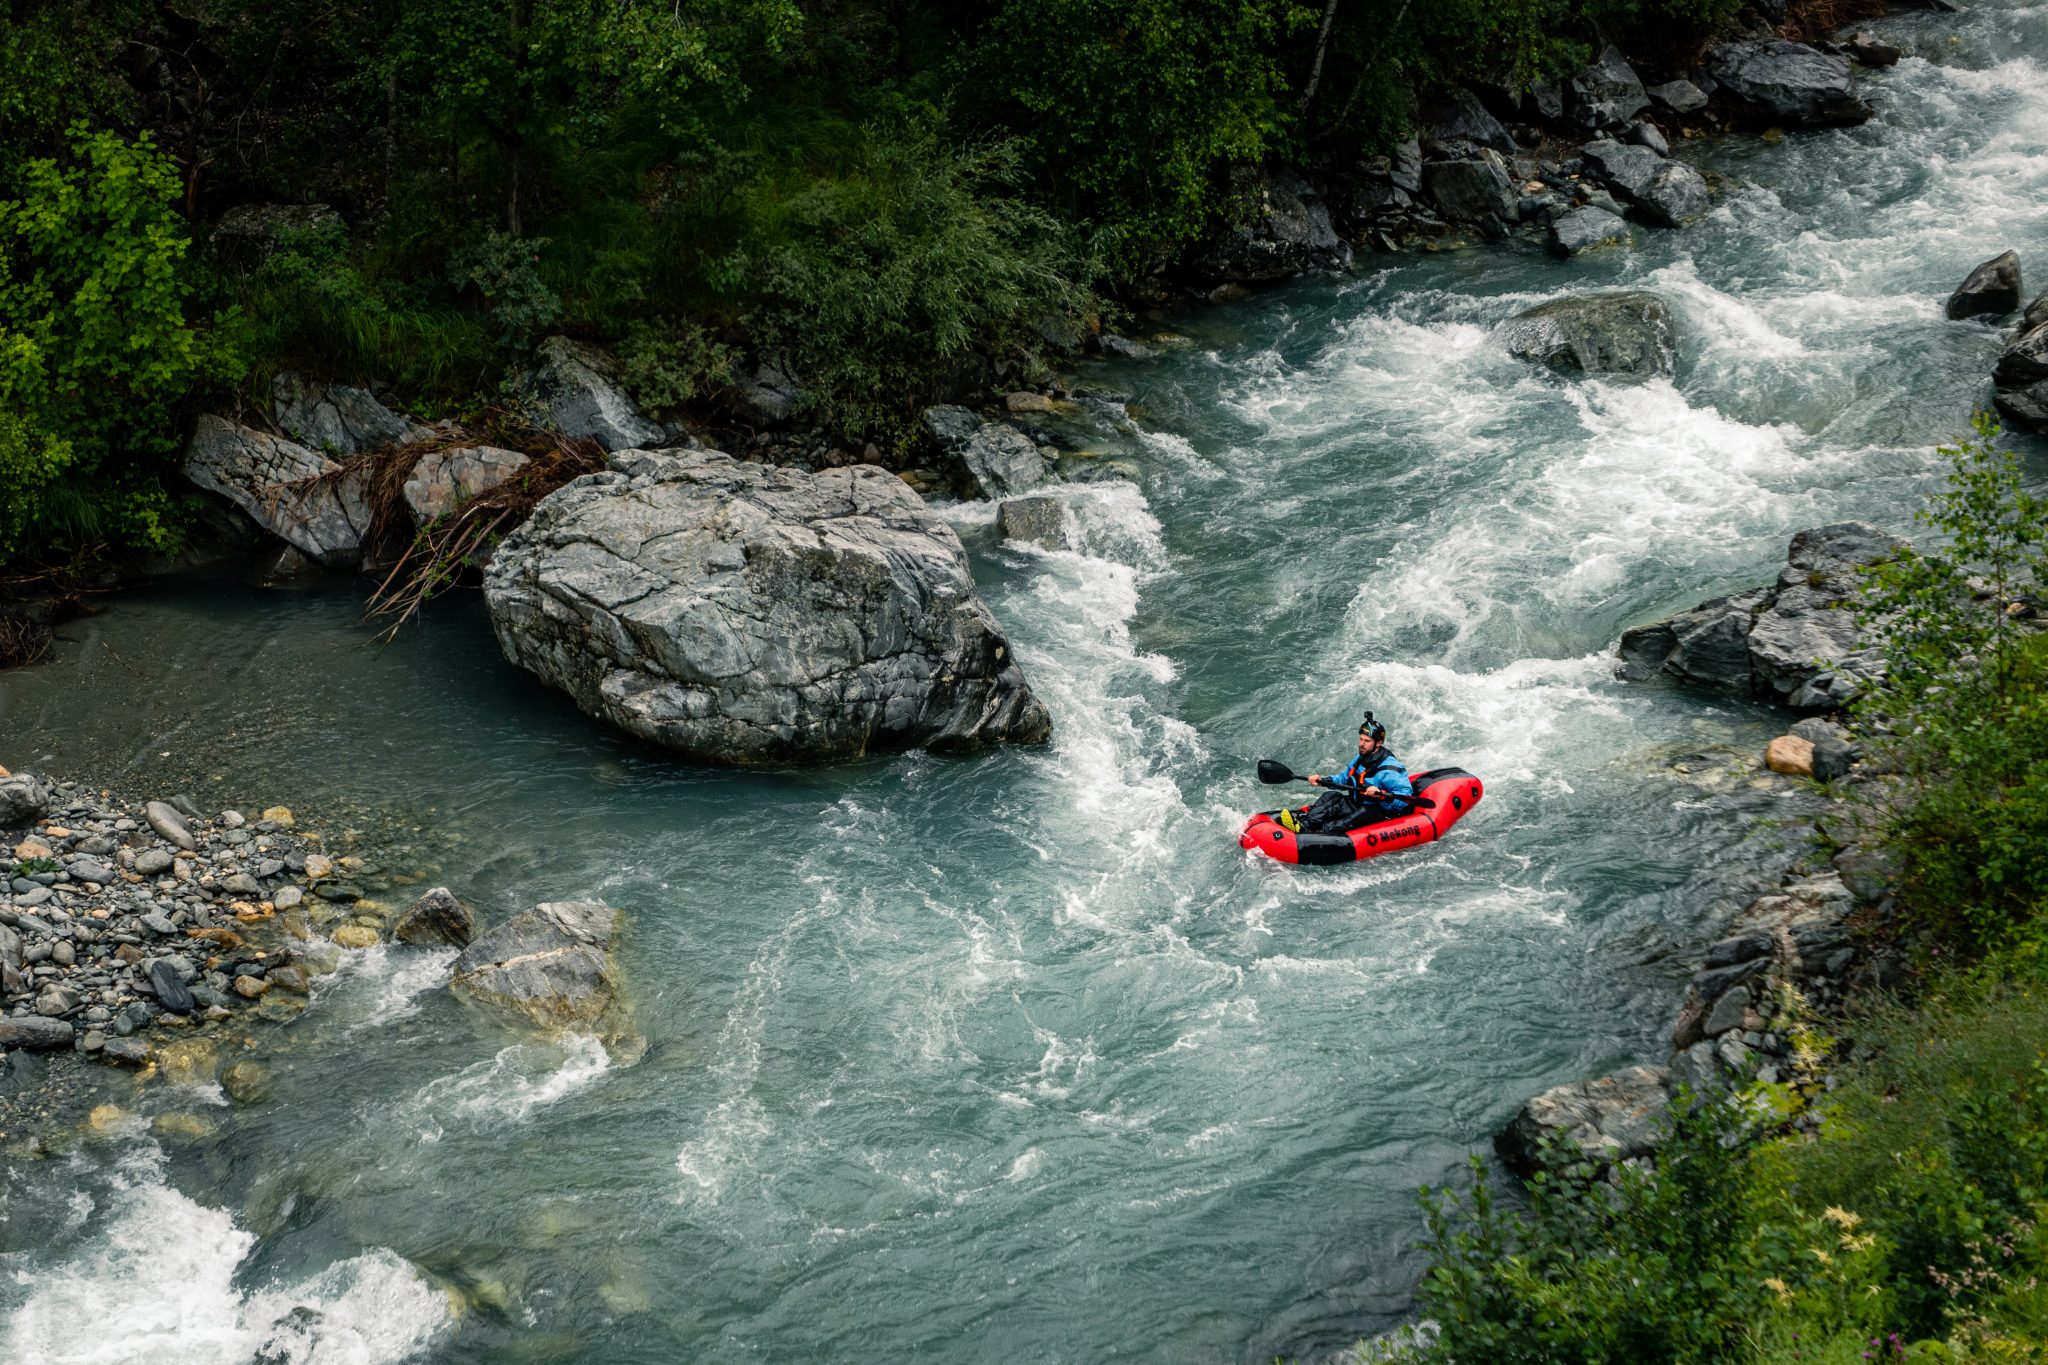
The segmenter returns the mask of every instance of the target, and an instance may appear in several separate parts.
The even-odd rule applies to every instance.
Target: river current
[[[1087,379],[1132,395],[1136,426],[1082,434],[1137,480],[1068,484],[1082,548],[1056,554],[999,545],[986,504],[947,509],[1057,731],[1049,746],[962,760],[913,755],[814,771],[738,773],[686,767],[611,734],[501,660],[476,599],[448,598],[386,649],[370,645],[352,588],[264,593],[232,583],[159,587],[71,626],[53,663],[0,678],[0,761],[253,811],[284,802],[315,823],[376,825],[397,871],[452,885],[491,923],[541,900],[601,896],[628,914],[621,960],[649,1051],[626,1067],[589,1039],[547,1045],[479,1020],[437,990],[451,953],[391,946],[361,953],[274,1039],[274,1098],[236,1109],[210,1087],[125,1092],[140,1116],[196,1111],[219,1126],[213,1141],[81,1142],[60,1159],[0,1159],[0,1358],[18,1362],[245,1361],[263,1344],[290,1361],[1249,1360],[1321,1354],[1400,1320],[1421,1267],[1417,1186],[1451,1181],[1530,1093],[1659,1054],[1689,946],[1796,840],[1786,797],[1732,769],[1784,723],[1759,709],[1610,676],[1620,630],[1775,573],[1794,530],[1851,516],[1900,528],[1987,388],[1999,332],[1941,319],[1940,302],[1970,266],[2010,246],[2048,283],[2048,9],[1985,3],[1964,14],[1873,23],[1912,55],[1865,82],[1881,116],[1864,128],[1681,147],[1736,186],[1706,222],[1567,264],[1519,250],[1363,259],[1361,271],[1154,323],[1186,338],[1152,361],[1097,367]],[[1345,869],[1288,869],[1237,849],[1243,813],[1274,802],[1251,772],[1259,756],[1323,771],[1344,761],[1367,706],[1412,768],[1458,764],[1486,779],[1487,801],[1439,845]],[[1566,383],[1506,357],[1493,330],[1510,313],[1575,290],[1627,284],[1663,294],[1680,320],[1674,380]]]

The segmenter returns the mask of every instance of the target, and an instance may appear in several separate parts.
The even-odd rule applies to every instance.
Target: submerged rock
[[[466,999],[546,1029],[597,1028],[612,1011],[619,989],[612,948],[621,912],[599,901],[542,903],[508,921],[471,943],[453,964],[450,991]]]
[[[1564,371],[1654,375],[1671,374],[1675,355],[1673,323],[1669,309],[1658,296],[1643,291],[1568,297],[1531,308],[1504,324],[1500,332],[1510,354]]]
[[[354,568],[359,562],[371,521],[365,477],[360,471],[345,472],[340,464],[299,444],[211,415],[200,416],[186,451],[184,473],[192,483],[227,499],[264,529],[327,568]]]
[[[1846,58],[1828,55],[1803,44],[1775,39],[1722,44],[1708,53],[1707,71],[1744,114],[1757,121],[1792,127],[1856,124],[1871,118],[1873,110],[1858,97],[1851,67]]]
[[[1907,546],[1907,542],[1864,522],[1843,522],[1800,532],[1792,539],[1787,564],[1774,585],[1711,600],[1669,619],[1625,632],[1621,639],[1619,676],[1640,681],[1661,672],[1701,686],[1744,694],[1805,709],[1832,710],[1847,702],[1884,669],[1882,654],[1862,636],[1853,602],[1860,566],[1885,560]]]
[[[1069,512],[1063,500],[1049,495],[1035,495],[1003,501],[998,508],[997,528],[999,536],[1006,541],[1034,544],[1046,549],[1065,550],[1073,548]]]
[[[492,622],[506,657],[573,697],[586,712],[657,744],[703,760],[740,763],[833,760],[911,746],[963,752],[1002,742],[1037,743],[1050,733],[1050,717],[1028,687],[996,619],[979,597],[959,537],[898,478],[867,465],[810,473],[743,463],[714,450],[673,453],[630,452],[549,496],[497,551],[484,581]]]

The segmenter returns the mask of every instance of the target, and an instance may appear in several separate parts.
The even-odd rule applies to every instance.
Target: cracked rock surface
[[[506,657],[574,698],[586,713],[695,759],[734,763],[813,762],[912,747],[964,752],[1003,742],[1038,743],[1050,733],[1050,716],[1030,690],[996,619],[977,593],[958,535],[899,479],[875,467],[856,466],[809,473],[740,462],[718,451],[630,452],[550,495],[494,555],[484,585],[494,628]]]

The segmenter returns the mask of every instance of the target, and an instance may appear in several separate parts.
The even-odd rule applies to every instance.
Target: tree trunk
[[[1327,45],[1339,0],[1327,0],[1316,46],[1310,74],[1299,105],[1299,112],[1305,114],[1318,86],[1325,58]]]
[[[526,147],[521,120],[526,53],[523,36],[531,17],[532,0],[510,0],[508,25],[510,78],[507,83],[504,123],[505,148],[508,165],[508,180],[506,202],[506,232],[515,238],[523,235],[521,198]]]

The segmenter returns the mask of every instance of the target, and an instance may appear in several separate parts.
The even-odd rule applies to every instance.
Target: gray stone
[[[526,378],[526,385],[545,410],[549,424],[565,436],[593,439],[608,452],[657,445],[664,439],[661,427],[644,417],[617,383],[611,359],[601,350],[560,335],[544,339],[537,348],[537,367]]]
[[[1051,550],[1069,550],[1074,549],[1070,514],[1064,500],[1048,495],[1033,495],[1004,501],[998,507],[997,527],[999,535],[1006,541],[1033,544]]]
[[[1680,79],[1646,88],[1646,94],[1657,104],[1677,115],[1687,115],[1705,108],[1709,97],[1691,81]]]
[[[1310,270],[1348,270],[1352,258],[1351,247],[1337,234],[1319,190],[1287,170],[1240,166],[1231,171],[1232,212],[1191,257],[1185,269],[1201,281],[1269,282],[1289,278]]]
[[[1570,117],[1580,126],[1593,131],[1622,127],[1648,107],[1649,100],[1640,79],[1617,48],[1610,44],[1603,48],[1595,62],[1575,74],[1566,84],[1566,101]]]
[[[1551,223],[1546,244],[1554,254],[1570,257],[1595,248],[1629,241],[1631,235],[1625,222],[1618,216],[1599,208],[1588,206],[1559,216]]]
[[[817,473],[741,463],[717,451],[632,453],[550,495],[501,547],[486,575],[484,593],[505,656],[573,697],[586,712],[657,744],[706,760],[747,763],[850,758],[878,750],[919,746],[952,751],[1046,738],[1051,718],[1030,691],[996,620],[976,593],[966,555],[954,531],[897,478],[869,465]]]
[[[32,908],[43,904],[51,900],[55,894],[46,886],[34,886],[32,890],[22,891],[17,887],[14,902],[17,908]]]
[[[73,861],[67,870],[75,881],[105,885],[115,881],[115,874],[112,869],[97,861],[83,858]]]
[[[353,568],[361,561],[363,539],[371,525],[364,471],[344,471],[340,464],[299,444],[210,415],[200,416],[186,451],[184,473],[191,482],[228,500],[263,528],[319,564],[331,568]]]
[[[619,991],[613,950],[620,912],[600,901],[541,903],[472,942],[453,964],[450,988],[458,996],[548,1029],[595,1028],[612,1016]]]
[[[273,906],[280,911],[293,908],[299,905],[304,899],[304,889],[297,886],[287,886],[278,889],[272,898]]]
[[[1150,359],[1155,353],[1152,348],[1130,338],[1111,332],[1104,332],[1095,338],[1097,347],[1103,354],[1121,359],[1134,361]],[[931,411],[939,411],[935,409],[926,413],[928,425]]]
[[[169,852],[159,849],[146,849],[136,855],[134,869],[139,875],[154,876],[168,871],[173,866],[173,857]]]
[[[1639,122],[1631,125],[1624,135],[1627,142],[1644,147],[1661,157],[1668,157],[1670,153],[1669,143],[1662,132],[1655,124],[1647,122]]]
[[[476,922],[473,912],[446,887],[435,887],[424,893],[394,926],[393,935],[400,941],[412,944],[444,944],[459,947],[469,944],[475,936]]]
[[[1852,60],[1866,67],[1877,68],[1895,65],[1903,55],[1903,49],[1884,41],[1866,31],[1857,31],[1849,36],[1842,45]]]
[[[255,878],[246,873],[234,873],[223,879],[220,883],[221,890],[232,895],[247,897],[261,897],[265,890]]]
[[[1754,932],[1725,939],[1713,945],[1703,961],[1703,967],[1709,969],[1720,968],[1751,961],[1768,955],[1773,950],[1774,940],[1770,933]]]
[[[1832,864],[1850,894],[1860,903],[1874,903],[1890,891],[1900,869],[1898,857],[1879,849],[1852,847],[1840,850],[1832,860]]]
[[[734,401],[741,415],[758,427],[774,427],[786,421],[798,408],[805,396],[802,387],[785,367],[773,361],[763,361],[734,385]]]
[[[924,425],[938,447],[944,465],[965,496],[976,499],[1001,499],[1029,491],[1047,482],[1048,472],[1043,455],[1029,438],[1006,423],[986,421],[965,407],[941,406],[924,411]]]
[[[2048,291],[2042,291],[2027,307],[2023,315],[2020,327],[2022,333],[2030,332],[2048,323]]]
[[[1648,1154],[1662,1137],[1664,1121],[1668,1113],[1667,1072],[1663,1067],[1635,1066],[1603,1078],[1556,1087],[1528,1101],[1494,1141],[1496,1151],[1508,1167],[1527,1176],[1539,1168],[1558,1143],[1588,1160],[1605,1164]]]
[[[59,1018],[31,1015],[27,1016],[0,1016],[0,1047],[39,1050],[67,1049],[73,1047],[75,1034],[72,1025]]]
[[[1456,222],[1482,223],[1518,221],[1516,189],[1499,155],[1490,148],[1481,148],[1473,158],[1431,162],[1424,166],[1426,193],[1446,219]]]
[[[1945,315],[1953,321],[1979,316],[2003,316],[2019,309],[2023,291],[2021,264],[2016,252],[2009,250],[1973,268],[1945,304]],[[2042,377],[2037,374],[2029,374],[2028,379]]]
[[[1670,311],[1663,301],[1651,293],[1632,292],[1572,296],[1530,308],[1504,324],[1500,333],[1510,354],[1566,372],[1669,375],[1675,359],[1674,332]]]
[[[2048,378],[2048,323],[2023,333],[2002,352],[1993,373],[1994,383],[2001,389],[2024,388]]]
[[[1706,1015],[1702,1025],[1702,1034],[1711,1039],[1740,1026],[1751,1003],[1751,994],[1746,986],[1736,986],[1721,995]]]
[[[60,967],[68,968],[74,966],[76,961],[76,951],[71,941],[59,940],[51,945],[51,959]]]
[[[403,487],[402,493],[416,526],[422,527],[454,511],[469,501],[502,485],[529,464],[528,457],[518,452],[494,447],[474,446],[432,451],[419,458]]]
[[[1867,120],[1874,112],[1858,97],[1849,61],[1797,43],[1773,39],[1722,44],[1708,54],[1707,69],[1722,91],[1752,120],[1792,127],[1855,124]]]
[[[1669,619],[1623,633],[1619,676],[1638,680],[1663,672],[1701,686],[1751,695],[1803,709],[1836,710],[1883,670],[1883,657],[1859,630],[1852,601],[1859,566],[1890,557],[1908,543],[1866,523],[1844,522],[1800,532],[1790,544],[1787,567],[1773,586],[1710,601]]]
[[[420,440],[432,435],[432,430],[390,411],[365,389],[343,384],[321,382],[293,372],[279,373],[273,381],[273,419],[284,432],[307,447],[333,457],[352,457],[395,444]]]
[[[1462,157],[1482,147],[1513,156],[1518,150],[1513,139],[1473,92],[1461,87],[1453,87],[1440,93],[1420,115],[1417,121],[1421,145],[1426,151],[1447,150]]]
[[[147,1066],[152,1059],[151,1049],[143,1040],[124,1035],[106,1040],[99,1054],[104,1060],[129,1066],[140,1067]],[[130,1025],[131,1032],[134,1026]]]
[[[1684,1087],[1699,1096],[1720,1089],[1723,1085],[1719,1060],[1713,1042],[1699,1041],[1676,1052],[1670,1062],[1669,1077],[1673,1093]]]
[[[1554,80],[1533,81],[1524,93],[1522,111],[1527,118],[1537,123],[1557,123],[1563,120],[1566,110],[1566,98],[1563,84]]]
[[[32,774],[18,773],[0,778],[0,829],[14,829],[32,824],[47,815],[54,796],[46,784]]]
[[[160,959],[150,964],[147,973],[147,980],[160,1005],[165,1009],[180,1014],[190,1014],[195,1007],[195,998],[170,959]]]
[[[167,917],[158,913],[150,913],[140,917],[141,923],[154,933],[164,937],[177,933],[176,925]]]
[[[2008,425],[2036,432],[2048,432],[2048,381],[2044,381],[2022,388],[1999,390],[1993,397],[1993,406]]]
[[[1711,203],[1705,180],[1691,167],[1665,159],[1649,147],[1603,140],[1586,144],[1581,153],[1586,165],[1624,202],[1645,219],[1661,226],[1676,227],[1705,214]]]
[[[364,894],[361,888],[348,883],[324,882],[315,888],[314,894],[323,900],[335,903],[352,903],[363,899]]]

